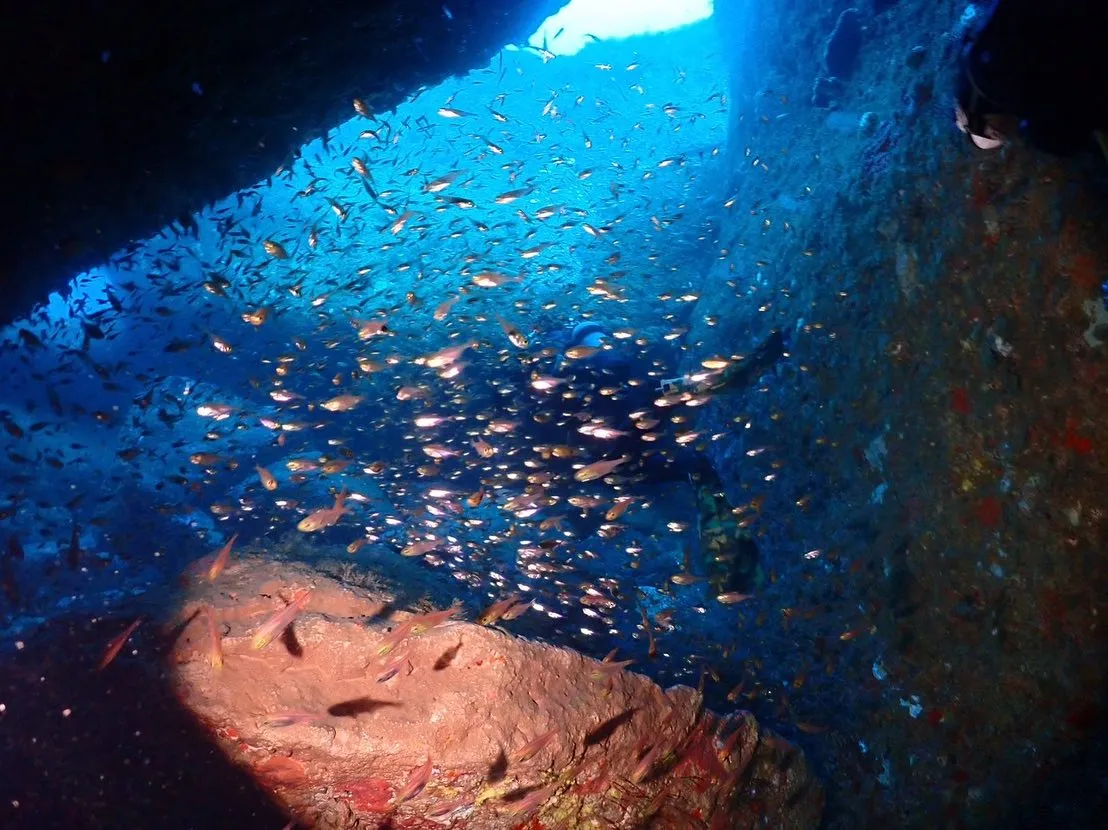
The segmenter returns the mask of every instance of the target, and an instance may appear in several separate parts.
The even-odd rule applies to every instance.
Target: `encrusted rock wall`
[[[693,330],[696,354],[743,353],[775,327],[791,333],[791,357],[754,393],[706,409],[701,430],[727,433],[711,447],[733,503],[747,509],[769,574],[764,595],[781,616],[761,617],[749,635],[747,658],[780,657],[764,631],[789,632],[796,652],[773,670],[794,712],[823,718],[830,731],[802,740],[828,772],[831,826],[854,827],[861,820],[930,827],[955,818],[977,828],[1041,819],[1073,779],[1052,772],[1086,750],[1099,728],[1106,651],[1098,623],[1108,576],[1100,561],[1107,542],[1108,369],[1099,285],[1108,274],[1101,158],[1058,161],[1018,144],[995,154],[976,152],[953,126],[952,93],[961,3],[860,4],[862,27],[857,67],[829,91],[816,82],[827,73],[820,56],[842,9],[801,2],[786,3],[789,15],[761,19],[740,2],[720,2],[717,20],[736,42],[732,79],[731,173],[717,263],[709,273],[697,317],[721,315],[722,323]]]

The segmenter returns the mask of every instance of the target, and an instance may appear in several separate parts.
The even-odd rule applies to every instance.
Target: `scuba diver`
[[[754,351],[742,361],[730,363],[722,369],[700,372],[662,381],[659,390],[666,395],[677,395],[682,393],[699,394],[709,393],[724,394],[745,389],[752,383],[771,369],[787,353],[787,339],[780,330],[774,330]]]
[[[1075,155],[1096,143],[1108,159],[1108,64],[1102,53],[1108,41],[1108,3],[1103,0],[997,0],[990,11],[977,13],[978,25],[970,23],[962,44],[957,90],[956,124],[979,149],[997,149],[1019,133],[1036,148],[1058,156]]]
[[[781,330],[774,330],[751,354],[741,361],[730,363],[720,370],[709,370],[662,380],[654,391],[667,395],[718,393],[724,394],[744,389],[772,368],[787,352],[787,338]],[[569,367],[567,358],[575,358],[572,369],[574,374],[621,376],[628,374],[633,361],[626,352],[612,346],[612,333],[601,323],[594,321],[577,323],[567,337],[563,337],[556,369],[559,374],[564,374]],[[641,403],[648,403],[654,400],[653,395],[645,398],[646,389]],[[639,407],[631,406],[628,411]]]
[[[610,348],[613,337],[604,325],[595,321],[586,321],[576,324],[564,339],[556,366],[556,372],[562,374],[566,369],[570,360],[576,352],[593,352],[581,361],[584,366],[593,371],[611,370],[616,371],[625,370],[629,364],[629,358],[622,350]]]
[[[676,400],[704,395],[725,395],[743,392],[774,367],[787,353],[787,337],[780,331],[774,331],[744,360],[731,362],[719,369],[702,371],[661,380],[656,387],[649,383],[633,385],[619,382],[631,375],[642,359],[632,360],[629,351],[614,345],[612,333],[601,323],[590,321],[577,324],[563,341],[558,373],[571,375],[571,386],[582,395],[592,416],[620,428],[634,411],[651,411],[659,396]],[[758,574],[758,549],[752,534],[743,527],[726,497],[722,481],[706,455],[689,447],[673,456],[654,449],[634,429],[604,443],[609,456],[627,456],[633,461],[623,469],[635,482],[651,485],[689,482],[695,491],[697,506],[697,537],[702,570],[716,594],[751,592]],[[602,395],[596,391],[605,387],[618,387],[618,394]]]

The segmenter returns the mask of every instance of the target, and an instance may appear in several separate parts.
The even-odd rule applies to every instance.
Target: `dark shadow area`
[[[1050,755],[1058,760],[1050,766],[1042,766],[1038,773],[1039,786],[1028,792],[1005,812],[995,827],[1010,827],[1020,830],[1045,827],[1092,827],[1104,825],[1104,813],[1108,805],[1108,720],[1104,697],[1074,708],[1066,720],[1066,726],[1077,731],[1081,736],[1067,755],[1061,752]]]
[[[297,637],[292,623],[290,622],[282,631],[278,638],[290,655],[295,658],[300,658],[303,654],[303,648]]]
[[[65,618],[46,624],[17,651],[0,659],[0,700],[5,706],[0,726],[0,825],[8,830],[55,828],[120,828],[281,827],[287,819],[245,773],[227,761],[173,696],[160,664],[162,644],[154,625],[141,626],[117,658],[100,673],[94,670],[107,642],[133,618],[123,615],[92,622]]]
[[[355,718],[362,714],[370,714],[379,708],[397,706],[401,704],[391,701],[375,700],[368,697],[361,697],[355,699],[339,702],[328,707],[327,712],[330,716]]]
[[[587,733],[584,740],[584,746],[588,747],[602,743],[610,738],[620,727],[629,724],[635,713],[636,708],[629,708],[614,716]]]
[[[460,639],[458,643],[445,651],[438,657],[432,667],[434,671],[442,671],[449,667],[453,662],[462,646],[462,642]]]
[[[495,761],[489,766],[486,778],[488,783],[493,784],[503,780],[508,770],[508,759],[502,747]]]

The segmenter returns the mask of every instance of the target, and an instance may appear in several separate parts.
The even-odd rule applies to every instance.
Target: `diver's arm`
[[[710,393],[719,394],[727,394],[743,390],[767,372],[786,354],[787,343],[782,331],[776,330],[743,360],[728,365],[725,369],[715,372],[702,372],[662,381],[662,391],[666,394],[678,394],[685,392],[696,394]]]

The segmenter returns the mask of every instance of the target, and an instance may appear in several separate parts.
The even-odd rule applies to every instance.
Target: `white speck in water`
[[[879,657],[872,663],[872,671],[873,675],[878,681],[883,682],[887,679],[887,673]]]
[[[886,493],[888,489],[888,483],[881,483],[874,490],[870,500],[871,504],[882,504]]]
[[[918,718],[922,712],[922,707],[919,695],[912,695],[910,701],[902,698],[900,701],[900,705],[908,710],[909,713],[912,718]]]
[[[880,784],[886,787],[891,787],[891,764],[887,758],[882,761],[882,770],[876,779]]]

